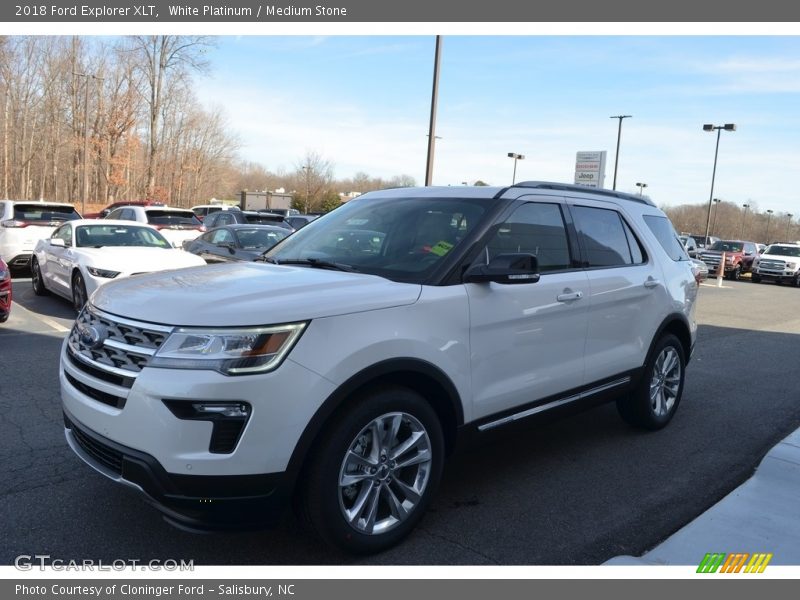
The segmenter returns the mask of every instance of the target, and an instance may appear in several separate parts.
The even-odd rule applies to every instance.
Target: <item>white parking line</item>
[[[69,333],[70,328],[65,327],[53,319],[46,316],[40,315],[15,302],[12,302],[13,306],[18,310],[22,310],[29,314],[42,323],[55,330],[61,333]]]

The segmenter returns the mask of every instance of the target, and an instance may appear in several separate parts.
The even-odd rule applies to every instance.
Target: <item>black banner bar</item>
[[[39,2],[14,0],[0,4],[0,20],[4,22],[83,22],[139,22],[146,23],[169,22],[338,22],[343,23],[366,22],[446,22],[450,23],[511,22],[782,22],[800,21],[800,3],[783,0],[763,0],[759,2],[739,3],[721,0],[671,0],[667,2],[643,2],[639,0],[572,0],[568,2],[521,2],[517,0],[458,0],[454,2],[432,2],[428,0],[406,0],[389,2],[377,0],[327,0],[274,2],[259,0],[43,0]]]

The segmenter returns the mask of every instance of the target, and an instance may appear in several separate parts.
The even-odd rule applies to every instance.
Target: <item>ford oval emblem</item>
[[[79,338],[82,345],[94,350],[100,348],[108,335],[106,328],[101,325],[94,325],[86,327],[85,325],[79,328]]]

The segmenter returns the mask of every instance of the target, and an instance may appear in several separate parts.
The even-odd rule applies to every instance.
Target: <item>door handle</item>
[[[583,297],[583,293],[580,290],[575,292],[569,292],[560,294],[556,298],[558,302],[567,302],[580,299]]]
[[[660,281],[652,278],[653,277],[649,277],[644,283],[644,287],[650,289],[656,287],[660,285]]]

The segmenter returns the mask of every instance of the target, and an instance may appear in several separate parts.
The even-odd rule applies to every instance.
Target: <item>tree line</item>
[[[712,202],[709,221],[708,203],[667,207],[661,207],[679,232],[705,236],[707,221],[709,225],[709,234],[723,239],[752,241],[767,244],[778,241],[791,241],[800,239],[800,226],[795,219],[798,215],[786,212],[777,212],[770,209],[760,210],[753,200],[740,204],[721,200]]]
[[[241,190],[287,189],[295,192],[296,203],[308,212],[338,205],[340,191],[364,192],[382,188],[414,184],[413,178],[403,175],[385,181],[360,172],[353,179],[335,180],[332,162],[310,150],[295,163],[293,171],[269,171],[265,166],[240,159],[240,140],[229,127],[222,107],[204,108],[193,92],[193,77],[208,73],[215,39],[207,36],[129,36],[116,38],[0,36],[0,194],[2,198],[63,201],[78,205],[104,205],[114,201],[155,199],[180,207],[206,203],[212,198],[235,198]]]

